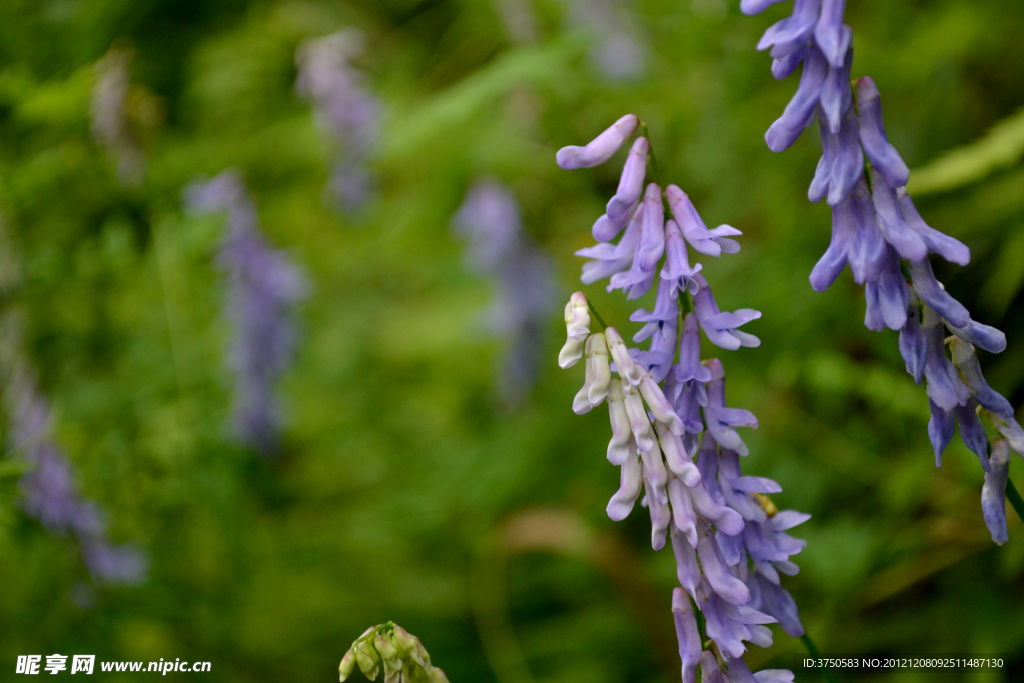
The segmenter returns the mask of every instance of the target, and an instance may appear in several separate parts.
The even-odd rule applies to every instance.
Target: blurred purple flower
[[[552,264],[546,254],[527,237],[523,230],[518,204],[508,188],[494,180],[480,180],[471,187],[452,221],[452,230],[467,242],[466,263],[474,271],[493,278],[496,288],[495,298],[487,317],[487,325],[494,335],[511,340],[499,383],[502,396],[512,404],[517,403],[533,383],[539,369],[544,326],[553,309],[554,294]]]
[[[989,438],[975,410],[980,406],[991,416],[998,432],[1014,417],[1009,401],[987,386],[974,353],[975,345],[995,354],[1006,348],[1004,333],[972,320],[968,310],[947,293],[932,271],[928,254],[935,254],[950,262],[965,265],[971,256],[967,246],[927,225],[917,211],[905,187],[910,175],[908,167],[886,136],[878,87],[869,76],[850,81],[853,57],[851,28],[843,23],[846,0],[795,0],[793,14],[768,28],[758,45],[758,50],[770,49],[775,77],[786,78],[802,63],[804,67],[796,94],[765,136],[769,148],[778,152],[790,147],[817,114],[824,151],[807,194],[812,201],[826,200],[833,210],[832,241],[810,275],[812,287],[819,292],[828,288],[848,263],[856,282],[865,286],[867,328],[877,330],[888,328],[901,331],[899,347],[909,373],[918,384],[924,376],[932,414],[928,429],[938,465],[958,422],[962,439],[988,469]],[[755,15],[778,0],[742,0],[741,11]],[[952,362],[946,357],[946,344],[955,345]],[[970,376],[970,390],[961,379]],[[1024,443],[1016,450],[1024,457]]]
[[[20,482],[23,510],[55,535],[72,535],[78,542],[84,564],[96,582],[134,584],[144,580],[147,569],[147,559],[139,549],[125,545],[113,545],[106,537],[106,526],[99,508],[81,495],[75,483],[73,466],[60,451],[49,433],[50,408],[38,389],[35,377],[25,361],[18,357],[4,387],[12,448],[21,455],[28,467]]]
[[[227,211],[227,227],[218,257],[219,264],[226,271],[228,291],[225,315],[234,328],[228,362],[235,376],[234,423],[236,432],[242,443],[266,454],[277,451],[282,418],[274,386],[292,362],[297,335],[289,309],[307,296],[309,287],[305,277],[283,252],[273,249],[261,233],[255,206],[237,172],[228,169],[209,181],[190,185],[185,191],[185,202],[190,209],[202,213]]]
[[[327,36],[305,41],[296,51],[296,63],[298,70],[295,87],[298,94],[312,103],[316,121],[340,145],[329,182],[330,192],[345,211],[355,211],[371,197],[373,184],[367,161],[377,141],[381,109],[379,101],[364,85],[365,76],[351,65],[350,60],[362,51],[365,40],[364,35],[354,29],[347,29]]]
[[[631,13],[628,0],[572,0],[568,17],[571,23],[592,33],[597,38],[589,57],[596,70],[609,80],[616,81],[634,80],[642,76],[646,70],[647,52]]]

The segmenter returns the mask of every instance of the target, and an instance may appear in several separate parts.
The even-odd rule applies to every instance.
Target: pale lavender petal
[[[629,137],[635,133],[639,125],[639,120],[634,114],[628,114],[617,121],[584,147],[570,146],[560,149],[556,156],[556,161],[561,168],[569,170],[596,166],[610,159]]]
[[[851,199],[847,200],[832,208],[832,236],[829,247],[816,264],[810,276],[811,285],[814,290],[820,292],[827,290],[846,266],[848,261],[848,252],[852,241],[856,233],[856,226],[851,205]]]
[[[936,279],[928,258],[918,263],[907,263],[915,293],[926,304],[937,312],[950,324],[955,327],[962,328],[970,322],[970,315],[966,308],[946,292]]]
[[[941,256],[947,261],[961,265],[967,265],[970,260],[970,249],[958,240],[928,226],[919,214],[905,188],[898,188],[897,194],[901,212],[908,226],[922,236],[930,251]]]
[[[990,469],[986,473],[981,498],[984,519],[994,542],[1000,545],[1008,540],[1007,524],[1005,510],[1005,491],[1008,479],[1009,453],[1009,448],[1005,440],[999,439],[993,442]]]
[[[914,378],[915,382],[919,385],[923,376],[927,351],[927,341],[921,326],[919,308],[916,302],[908,308],[907,320],[900,333],[899,340],[899,348],[906,365],[907,372]]]
[[[696,672],[701,653],[701,640],[692,604],[685,591],[681,588],[674,588],[672,599],[672,608],[682,666],[682,683],[694,683],[696,679]]]
[[[850,70],[852,63],[852,50],[850,50],[844,64],[840,65],[831,62],[828,67],[828,73],[822,87],[821,94],[821,110],[830,132],[839,134],[842,117],[850,108],[852,100],[852,89],[850,83]],[[848,45],[852,35],[852,30],[848,27],[842,27]]]
[[[828,65],[823,55],[818,50],[810,49],[804,61],[803,70],[798,90],[787,105],[781,117],[774,122],[765,135],[766,144],[773,152],[780,152],[791,146],[807,126],[820,100],[822,89],[827,73]]]
[[[823,0],[821,13],[814,31],[815,41],[833,67],[841,67],[845,64],[848,70],[850,60],[847,55],[847,51],[851,38],[845,35],[850,30],[843,23],[845,8],[845,0]]]
[[[909,178],[909,169],[893,146],[888,142],[885,132],[878,90],[873,80],[866,76],[856,80],[856,89],[860,128],[860,138],[865,152],[871,161],[873,169],[879,172],[891,189],[905,186]]]
[[[829,188],[827,198],[828,204],[834,206],[844,201],[857,187],[859,183],[863,183],[864,157],[859,138],[858,127],[853,107],[849,107],[843,117],[837,141],[836,157],[831,172]]]
[[[984,469],[990,470],[988,447],[988,437],[986,431],[979,418],[976,411],[976,405],[972,401],[963,406],[958,406],[953,409],[953,414],[958,424],[962,441],[968,448],[978,456]]]
[[[622,219],[627,213],[639,200],[644,187],[644,179],[646,171],[647,158],[650,146],[647,138],[639,137],[634,143],[625,162],[617,191],[607,205],[606,214],[611,222],[615,222]]]
[[[935,456],[936,467],[940,467],[942,454],[954,436],[956,423],[951,411],[947,411],[936,405],[934,401],[929,398],[929,404],[931,415],[928,425],[928,432]]]
[[[642,469],[639,457],[635,452],[620,467],[620,487],[612,497],[607,507],[607,515],[614,521],[621,521],[628,516],[640,494],[642,483]]]

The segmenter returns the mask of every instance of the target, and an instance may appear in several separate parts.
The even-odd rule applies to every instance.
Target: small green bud
[[[449,683],[449,682],[445,674],[441,669],[436,667],[432,667],[430,673],[431,678],[430,679],[431,683]]]
[[[346,652],[339,665],[339,681],[344,682],[351,674],[354,668],[356,662],[354,653],[351,649]]]
[[[373,648],[368,641],[364,641],[356,645],[354,649],[356,661],[364,675],[371,680],[375,680],[378,670],[380,662],[380,658],[377,652]]]
[[[398,651],[394,644],[387,638],[380,634],[376,634],[373,639],[374,645],[377,651],[385,662],[392,660],[399,660],[398,666],[400,667],[400,663]]]
[[[397,649],[400,656],[405,657],[412,651],[418,641],[417,639],[400,626],[395,626],[392,635],[392,639]]]

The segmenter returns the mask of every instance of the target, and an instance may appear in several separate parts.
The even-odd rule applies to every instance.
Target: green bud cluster
[[[429,654],[417,638],[392,622],[368,628],[352,645],[343,657],[339,666],[339,679],[342,683],[350,676],[356,665],[368,679],[375,680],[383,665],[384,683],[448,683],[448,679],[442,670],[431,665]]]

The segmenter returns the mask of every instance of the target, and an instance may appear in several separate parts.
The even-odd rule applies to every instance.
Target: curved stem
[[[815,658],[820,658],[821,655],[811,637],[806,633],[799,638],[804,644],[810,654]],[[828,683],[836,683],[836,680],[829,668],[824,668],[822,671],[825,678]]]
[[[587,303],[588,307],[591,312],[592,313],[603,330],[607,328],[607,325],[602,317],[591,303],[588,296]]]

